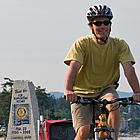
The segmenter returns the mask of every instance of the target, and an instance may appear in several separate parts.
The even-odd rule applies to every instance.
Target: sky
[[[134,66],[135,67],[138,78],[140,78],[140,41],[140,30],[139,26],[140,22],[140,17],[139,15],[140,11],[139,4],[140,6],[140,1],[136,0],[115,0],[57,0],[0,0],[0,84],[4,83],[4,77],[12,78],[10,79],[15,80],[28,80],[32,81],[35,86],[41,86],[42,88],[46,88],[47,92],[57,91],[60,92],[64,92],[65,78],[68,70],[68,66],[66,66],[63,62],[68,52],[74,41],[83,36],[91,34],[91,31],[87,25],[86,13],[89,7],[95,4],[104,4],[108,5],[112,9],[114,17],[112,21],[113,22],[112,27],[111,36],[118,37],[124,39],[129,45],[135,59],[136,63]],[[126,79],[124,76],[122,68],[121,69],[121,75],[119,91],[130,92],[132,91],[128,84]]]

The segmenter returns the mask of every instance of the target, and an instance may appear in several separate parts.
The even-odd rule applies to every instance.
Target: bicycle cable
[[[111,112],[117,110],[119,107],[120,109],[120,104],[113,106],[111,110],[107,112]],[[113,110],[113,108],[117,107],[115,106],[119,106],[117,108]]]

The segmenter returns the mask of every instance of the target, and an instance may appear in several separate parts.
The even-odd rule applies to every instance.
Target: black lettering
[[[16,130],[21,130],[21,127],[16,127]]]
[[[15,93],[21,93],[23,91],[21,90],[17,90],[19,89],[15,90]]]
[[[19,131],[12,131],[12,134],[19,134]]]
[[[24,139],[31,139],[31,136],[25,136]]]

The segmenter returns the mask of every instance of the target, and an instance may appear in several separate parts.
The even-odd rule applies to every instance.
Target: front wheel
[[[108,136],[102,136],[97,140],[114,140],[112,137]]]

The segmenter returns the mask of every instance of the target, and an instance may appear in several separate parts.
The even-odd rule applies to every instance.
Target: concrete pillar
[[[11,106],[10,113],[9,121],[8,130],[7,140],[37,140],[37,120],[39,120],[39,117],[38,104],[35,92],[35,88],[32,82],[28,81],[19,80],[15,81],[14,82],[14,86],[12,96]]]

